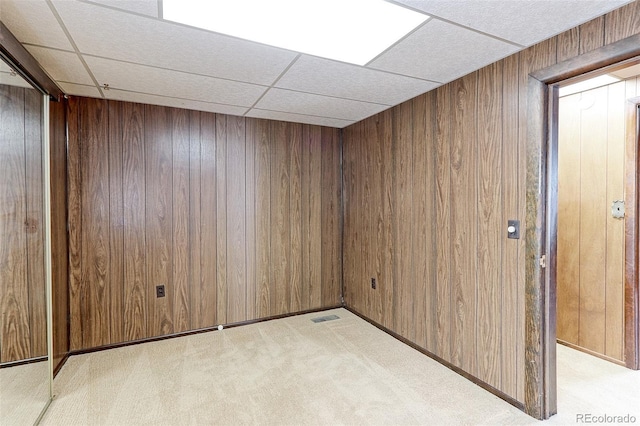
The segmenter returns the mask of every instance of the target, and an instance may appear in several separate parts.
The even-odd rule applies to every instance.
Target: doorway
[[[626,129],[625,104],[628,98],[637,96],[638,66],[632,66],[560,88],[558,107],[558,217],[556,287],[557,293],[557,342],[612,362],[624,365],[624,313],[625,241],[632,245],[635,237],[625,234],[625,194],[633,188],[625,188],[626,176],[636,176],[636,163],[632,160],[635,153],[625,147],[627,131],[635,133],[635,126]],[[630,204],[628,217],[633,217],[634,206]]]
[[[534,417],[544,420],[557,412],[556,337],[556,293],[558,206],[558,134],[559,86],[578,82],[640,63],[640,34],[627,38],[584,55],[570,59],[531,73],[528,78],[527,137],[527,207],[525,241],[525,308],[527,320],[525,324],[525,411]],[[638,235],[637,200],[638,176],[625,174],[625,185],[627,210],[625,214],[624,337],[624,360],[627,368],[638,369],[638,332],[639,328],[638,317]],[[626,120],[632,122],[626,127],[635,130],[627,134],[625,149],[631,151],[632,155],[624,154],[629,161],[638,162],[638,130],[636,104],[634,99],[626,102],[625,109],[632,112],[626,114]]]

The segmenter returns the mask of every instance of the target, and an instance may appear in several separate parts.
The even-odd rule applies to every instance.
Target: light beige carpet
[[[48,365],[46,361],[38,362],[0,369],[0,425],[32,425],[45,407],[49,399],[49,376]]]
[[[537,422],[515,408],[427,357],[391,337],[344,309],[333,310],[185,337],[71,357],[55,380],[56,396],[41,425],[223,425],[256,424],[268,425],[407,424],[532,424]],[[340,319],[316,324],[310,319],[331,314],[339,315]],[[575,423],[575,416],[568,415],[552,419],[554,423]]]

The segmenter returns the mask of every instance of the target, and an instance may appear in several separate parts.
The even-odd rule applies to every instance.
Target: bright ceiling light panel
[[[175,22],[295,51],[355,64],[364,65],[427,20],[428,16],[382,0],[163,0],[163,18]]]

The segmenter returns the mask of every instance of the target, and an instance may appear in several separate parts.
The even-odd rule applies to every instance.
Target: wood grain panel
[[[108,109],[106,101],[89,99],[80,105],[79,134],[83,141],[81,174],[82,190],[82,283],[80,297],[81,344],[85,347],[98,346],[111,343],[110,338],[110,258],[109,241],[110,243],[109,188],[108,171],[109,147],[104,143],[108,137]]]
[[[79,133],[79,124],[80,116],[79,111],[80,103],[77,98],[71,97],[68,102],[67,109],[68,155],[68,168],[67,172],[68,182],[68,210],[69,232],[69,286],[70,350],[83,348],[82,337],[83,316],[80,308],[82,301],[82,234],[82,181],[81,177],[82,155],[81,135]]]
[[[246,309],[245,319],[258,319],[257,308],[256,252],[256,217],[257,213],[256,206],[256,183],[255,179],[256,171],[256,152],[257,140],[255,134],[256,119],[246,119],[244,139],[245,145],[245,156],[244,160],[245,174],[245,185],[246,199],[244,217],[246,229],[246,249],[245,254],[246,276],[246,295],[245,299]]]
[[[399,334],[415,334],[414,343],[423,338],[423,308],[420,301],[413,302],[414,318],[410,330],[403,330],[396,320],[403,315],[387,303],[408,292],[414,297],[420,295],[420,279],[407,283],[380,278],[382,310],[370,291],[362,292],[372,270],[376,274],[386,271],[396,276],[409,255],[412,260],[411,273],[418,278],[425,263],[435,269],[435,288],[426,290],[427,306],[431,299],[435,311],[433,324],[424,331],[434,333],[434,347],[430,351],[470,373],[490,382],[519,401],[525,401],[525,240],[508,240],[504,229],[508,219],[520,219],[522,231],[527,229],[527,135],[532,118],[528,116],[528,90],[529,74],[593,50],[604,44],[635,34],[638,30],[636,11],[640,3],[635,3],[524,50],[478,72],[481,84],[475,87],[472,75],[442,86],[433,91],[435,138],[433,147],[434,167],[432,182],[434,204],[426,210],[426,219],[434,228],[434,254],[424,252],[419,208],[423,203],[420,140],[422,100],[415,99],[343,129],[345,198],[344,235],[345,298],[348,306]],[[400,232],[410,229],[414,240],[407,256],[399,254],[403,248],[394,246],[398,241],[368,235],[390,226],[396,236],[399,222],[394,216],[402,213],[398,182],[409,181],[412,211],[411,219],[400,227]],[[394,147],[403,134],[400,116],[407,104],[413,116],[411,130],[413,138],[412,177],[384,168],[386,164],[398,164],[397,154],[407,147]],[[378,208],[379,200],[375,187],[381,187],[384,207]],[[364,235],[370,254],[361,256]],[[473,145],[476,129],[480,138],[480,145]],[[476,105],[472,98],[476,89],[480,91]],[[479,295],[475,306],[476,273]],[[383,183],[377,183],[379,173],[385,173]],[[477,188],[478,204],[473,197]],[[389,137],[382,142],[384,131]],[[476,372],[473,358],[478,360]]]
[[[450,149],[451,133],[451,123],[450,119],[452,112],[451,91],[453,86],[447,85],[436,89],[436,96],[437,107],[436,116],[436,209],[435,216],[438,225],[436,231],[436,245],[439,249],[436,253],[436,322],[436,355],[449,362],[451,361],[451,266],[451,220],[450,213],[451,187],[451,153]]]
[[[271,188],[271,248],[272,260],[271,265],[272,281],[274,282],[275,310],[272,314],[279,315],[288,311],[291,298],[291,292],[289,287],[291,262],[290,255],[290,237],[291,231],[289,227],[290,219],[290,179],[289,175],[290,157],[289,130],[290,124],[277,122],[272,125],[273,138]]]
[[[145,141],[151,141],[145,145],[146,189],[146,250],[147,290],[151,320],[148,324],[148,336],[155,336],[172,333],[174,329],[173,324],[173,295],[175,290],[173,286],[173,214],[172,206],[173,152],[171,137],[172,131],[170,124],[171,117],[169,109],[146,105],[145,110]],[[165,286],[165,297],[156,297],[156,288],[159,284]]]
[[[624,285],[625,233],[624,220],[615,219],[608,213],[606,233],[607,242],[605,284],[605,349],[604,354],[615,359],[624,360]],[[625,200],[625,137],[626,92],[625,81],[608,86],[607,125],[607,165],[606,198],[608,207],[615,200]]]
[[[246,153],[245,138],[245,124],[242,118],[228,116],[227,121],[226,161],[227,172],[226,183],[227,187],[225,193],[230,195],[226,201],[226,223],[227,227],[226,231],[227,273],[227,322],[231,323],[241,321],[247,317],[246,296],[247,296],[246,253],[247,248],[245,211],[247,202],[245,181],[246,175],[245,162]]]
[[[206,285],[202,279],[201,238],[201,166],[200,162],[201,156],[201,113],[196,111],[189,111],[189,216],[188,220],[189,244],[189,283],[190,302],[189,309],[191,326],[195,329],[206,327],[205,313],[213,309],[207,305],[211,298],[207,296],[212,287]]]
[[[413,175],[411,180],[412,208],[411,222],[415,224],[411,250],[414,287],[412,328],[416,329],[413,340],[422,347],[427,348],[427,323],[430,319],[427,313],[427,293],[427,289],[430,289],[431,280],[429,264],[431,263],[426,256],[419,255],[422,253],[428,253],[430,248],[428,242],[428,208],[428,194],[429,182],[427,178],[430,167],[427,149],[431,141],[427,140],[427,107],[426,103],[427,97],[423,95],[413,99],[410,105],[413,112],[412,123],[410,128],[413,133],[412,138],[413,142],[412,147]]]
[[[478,231],[477,318],[476,324],[478,375],[483,381],[497,388],[501,388],[501,355],[500,340],[502,317],[500,308],[502,297],[501,279],[502,259],[501,242],[504,238],[504,228],[501,215],[502,209],[502,169],[494,166],[502,163],[502,127],[500,121],[502,114],[502,85],[503,63],[499,62],[482,69],[478,72]]]
[[[612,218],[610,211],[612,201],[624,199],[625,165],[625,99],[635,94],[635,78],[632,83],[622,82],[561,98],[559,147],[560,151],[559,181],[558,280],[558,338],[566,343],[619,360],[623,360],[624,284],[624,221]]]
[[[411,103],[404,103],[395,109],[394,120],[394,139],[398,140],[394,147],[394,178],[395,192],[394,241],[397,258],[394,280],[397,286],[394,301],[394,327],[402,336],[411,340],[415,340],[415,326],[413,322],[415,283],[413,272],[412,255],[412,247],[415,230],[404,225],[411,222],[413,218],[412,203],[413,161],[413,109]]]
[[[557,35],[557,62],[561,62],[568,59],[578,56],[580,53],[580,29],[576,27]]]
[[[323,126],[321,130],[322,146],[321,150],[322,176],[322,199],[321,203],[322,249],[321,253],[322,271],[322,306],[334,306],[340,303],[342,291],[342,238],[341,223],[342,201],[341,168],[341,150],[342,142],[337,131]]]
[[[221,322],[217,310],[218,302],[217,253],[218,249],[217,240],[218,232],[223,232],[223,228],[217,229],[217,158],[220,154],[216,152],[217,141],[216,137],[217,115],[200,113],[200,215],[200,233],[199,237],[200,249],[200,267],[201,275],[199,295],[199,299],[194,301],[198,303],[199,328],[213,326]],[[194,287],[198,286],[194,282]]]
[[[640,33],[640,2],[634,1],[605,15],[605,44],[610,44],[636,34]]]
[[[503,142],[502,163],[502,195],[503,199],[502,212],[502,227],[511,219],[519,218],[518,209],[519,205],[518,182],[519,169],[518,118],[518,89],[519,57],[514,55],[503,60],[502,127]],[[519,327],[517,327],[519,320],[518,314],[519,298],[523,295],[518,293],[518,272],[514,265],[519,265],[519,240],[502,238],[503,263],[502,272],[502,294],[501,309],[502,319],[501,342],[501,368],[501,390],[512,396],[517,395],[518,381],[521,377],[518,367]]]
[[[333,306],[340,302],[342,273],[341,268],[341,140],[337,129],[220,115],[154,106],[72,98],[69,111],[70,135],[70,200],[78,200],[78,212],[73,212],[71,229],[82,237],[82,243],[72,242],[72,260],[76,254],[85,261],[74,263],[72,292],[73,334],[78,342],[75,349],[92,348],[100,338],[115,344],[118,336],[111,331],[116,321],[123,321],[122,342],[314,308]],[[167,297],[157,299],[154,288],[164,283]],[[104,306],[108,315],[103,322],[95,322]],[[123,306],[119,306],[113,295],[122,292]],[[114,263],[117,258],[123,258],[121,274]],[[96,294],[96,279],[103,290]],[[308,234],[303,238],[303,223]]]
[[[606,158],[607,148],[605,142],[607,138],[607,87],[592,90],[582,98],[581,125],[581,164],[580,175],[581,205],[591,207],[582,210],[580,216],[580,309],[579,345],[600,353],[604,353],[605,313],[605,266],[602,260],[606,258],[606,219],[610,209],[606,197],[606,167],[602,167],[602,159]]]
[[[226,201],[227,197],[227,120],[229,117],[221,115],[216,115],[216,125],[215,129],[216,151],[216,211],[215,216],[217,232],[216,247],[216,278],[217,300],[217,322],[225,325],[228,321],[227,315],[228,311],[228,269],[227,260],[228,248],[227,244],[228,234],[227,224],[228,216]]]
[[[47,354],[47,339],[46,292],[44,262],[44,212],[43,189],[42,136],[42,97],[40,93],[34,90],[24,90],[24,120],[25,136],[24,143],[26,167],[26,215],[27,278],[29,293],[29,331],[31,342],[31,356],[43,356]]]
[[[302,200],[302,177],[301,173],[303,132],[302,125],[298,123],[292,123],[290,126],[289,141],[290,161],[289,166],[290,188],[289,208],[290,214],[289,218],[290,240],[290,272],[288,288],[290,289],[290,295],[289,310],[293,312],[302,310],[302,302],[301,304],[303,282],[302,265],[302,210],[301,206]]]
[[[260,212],[256,216],[256,270],[257,302],[257,313],[259,317],[274,315],[276,298],[274,283],[271,279],[271,169],[271,122],[264,120],[257,120],[252,137],[256,145],[255,183],[256,189],[256,212]]]
[[[122,341],[124,337],[123,305],[124,285],[124,232],[123,219],[124,215],[123,198],[123,134],[122,102],[109,103],[108,109],[109,131],[108,139],[109,153],[109,205],[110,221],[109,225],[110,231],[109,251],[110,265],[110,312],[109,316],[111,332],[110,341]]]
[[[172,270],[172,298],[170,302],[172,306],[174,332],[180,332],[192,329],[190,310],[191,303],[190,298],[190,276],[189,249],[190,245],[189,232],[190,200],[190,135],[189,112],[181,109],[170,109],[170,116],[172,143],[173,173],[172,225],[173,247]]]
[[[0,306],[2,313],[1,331],[0,362],[7,362],[24,359],[31,357],[31,342],[29,328],[29,305],[27,271],[27,229],[26,225],[27,209],[25,145],[25,89],[0,84],[0,159],[3,166],[0,170],[1,183],[0,202],[0,231],[2,235],[0,246],[0,281],[3,285],[0,289]]]
[[[584,24],[580,25],[580,54],[586,53],[596,49],[604,45],[604,16],[592,20]]]
[[[579,219],[581,215],[580,188],[581,165],[580,144],[580,94],[560,98],[559,142],[558,147],[558,194],[557,273],[557,339],[578,343],[579,331],[580,270],[579,272],[581,243],[579,231]]]
[[[144,120],[145,116],[144,107],[138,104],[122,103],[123,182],[123,210],[124,239],[123,243],[124,261],[124,309],[123,313],[124,321],[124,341],[140,339],[147,337],[149,304],[148,299],[155,296],[152,291],[147,291],[146,246],[145,230],[146,226],[145,205],[146,207],[145,142]]]
[[[371,182],[372,178],[369,173],[363,173],[361,179],[362,190],[360,191],[361,199],[360,203],[362,214],[358,216],[361,221],[361,229],[365,230],[362,235],[361,245],[362,259],[360,263],[361,272],[359,275],[364,278],[360,282],[358,299],[362,309],[368,310],[371,305],[374,291],[371,287],[370,281],[373,274],[372,268],[373,260],[372,252],[373,246],[373,239],[371,231],[372,216],[371,209]],[[364,170],[371,170],[372,156],[370,150],[362,144],[359,159]],[[365,140],[371,140],[371,127],[365,123],[360,126],[361,137]]]
[[[477,74],[473,73],[455,82],[452,87],[453,107],[452,115],[453,125],[451,148],[451,227],[452,249],[451,269],[452,307],[452,320],[451,343],[452,363],[471,373],[476,375],[476,332],[475,328],[476,302],[477,240],[478,222],[467,220],[468,215],[477,216],[477,202],[478,198],[476,114],[477,108]]]

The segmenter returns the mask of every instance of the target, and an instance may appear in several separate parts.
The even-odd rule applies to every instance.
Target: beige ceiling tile
[[[394,0],[395,3],[403,4],[441,18],[453,21],[457,23],[522,45],[529,46],[608,12],[630,2],[630,0],[533,0],[524,1],[504,0],[479,1],[475,0]]]
[[[76,53],[61,51],[39,47],[31,46],[27,46],[27,50],[32,54],[41,66],[49,75],[54,80],[86,85],[94,85],[94,82]]]
[[[33,44],[67,50],[74,50],[67,37],[47,4],[44,0],[0,0],[0,12],[1,20],[20,42]]]
[[[299,114],[257,109],[253,108],[245,115],[249,117],[290,122],[309,124],[338,128],[345,127],[354,123],[355,121],[342,120],[322,117],[311,116]]]
[[[81,52],[98,56],[229,79],[267,85],[271,85],[295,57],[296,53],[188,27],[156,19],[135,15],[84,3],[70,3],[66,1],[53,2]]]
[[[224,104],[249,107],[254,104],[267,88],[262,86],[175,71],[166,70],[152,67],[86,56],[85,60],[100,85],[108,84],[111,88],[150,94]]]
[[[393,74],[311,56],[303,55],[295,63],[276,84],[277,87],[331,96],[390,105],[395,105],[426,92],[438,86],[438,83]]]
[[[505,57],[520,50],[515,46],[469,30],[437,20],[432,20],[372,62],[369,67],[412,76],[446,83]]]
[[[180,108],[241,116],[247,111],[247,108],[224,105],[214,103],[194,101],[188,99],[170,98],[161,96],[138,93],[127,92],[118,90],[109,90],[104,92],[107,99],[141,103],[146,104],[166,106]]]
[[[156,18],[160,17],[159,16],[158,0],[89,0],[88,2],[120,9],[130,12],[147,15]]]
[[[274,111],[293,113],[338,119],[348,121],[355,121],[365,118],[388,108],[388,106],[384,105],[324,96],[275,88],[269,90],[265,95],[255,106],[255,108]]]
[[[68,83],[60,82],[59,85],[65,94],[70,95],[89,97],[96,98],[102,98],[100,92],[95,86],[83,85]]]

